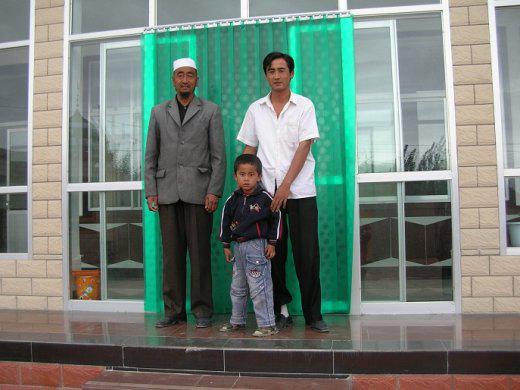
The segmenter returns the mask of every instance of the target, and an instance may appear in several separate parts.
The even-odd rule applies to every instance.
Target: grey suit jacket
[[[209,101],[195,97],[190,104],[182,124],[180,118],[177,102],[175,97],[171,100],[160,104],[154,107],[151,114],[146,147],[145,164],[145,187],[146,197],[158,196],[158,204],[171,204],[180,200],[191,204],[204,204],[206,194],[213,194],[221,198],[224,186],[226,166],[225,145],[221,114],[217,105]]]

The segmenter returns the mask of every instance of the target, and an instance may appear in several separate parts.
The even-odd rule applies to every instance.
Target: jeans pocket
[[[264,290],[266,284],[265,281],[266,276],[270,277],[271,276],[266,274],[269,269],[268,264],[269,260],[265,256],[253,255],[246,255],[247,264],[246,265],[246,272],[248,280],[251,298],[253,298],[262,291]]]

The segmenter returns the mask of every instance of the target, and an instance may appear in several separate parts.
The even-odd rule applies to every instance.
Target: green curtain
[[[355,92],[353,30],[352,18],[336,15],[323,17],[252,21],[194,27],[148,33],[142,35],[143,75],[143,140],[146,140],[148,122],[151,109],[155,104],[170,99],[174,93],[171,81],[171,64],[174,59],[189,56],[196,60],[200,79],[196,94],[217,103],[221,108],[223,117],[228,165],[224,199],[236,188],[231,171],[234,158],[242,152],[244,146],[235,139],[248,106],[255,100],[267,94],[269,89],[262,70],[262,60],[267,53],[274,51],[289,52],[294,58],[296,64],[292,90],[310,98],[314,102],[321,138],[313,147],[313,153],[317,162],[316,175],[321,257],[321,273],[323,313],[349,313],[350,301],[355,179]],[[156,214],[143,210],[145,261],[145,310],[158,312],[162,310],[161,291],[161,252],[158,219]],[[231,269],[224,260],[221,245],[218,240],[219,220],[223,201],[214,216],[212,251],[213,294],[216,313],[229,312],[231,308],[229,290]],[[290,306],[291,313],[301,313],[299,289],[291,254],[288,265],[288,286],[295,299]]]

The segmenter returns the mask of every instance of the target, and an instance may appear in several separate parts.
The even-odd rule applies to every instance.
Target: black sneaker
[[[324,333],[329,332],[329,329],[327,325],[324,320],[318,320],[320,321],[315,321],[310,324],[310,328],[314,331],[321,333]]]
[[[196,319],[196,328],[207,328],[211,326],[212,325],[211,320],[210,318],[205,317],[201,317]]]
[[[165,318],[156,322],[155,327],[158,328],[162,328],[172,326],[179,323],[180,321],[178,318],[168,317],[166,318]]]
[[[277,316],[276,321],[276,327],[280,330],[288,327],[293,324],[293,320],[291,316],[290,315],[287,317],[281,314]]]

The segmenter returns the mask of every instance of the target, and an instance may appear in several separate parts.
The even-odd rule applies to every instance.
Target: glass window
[[[501,101],[502,109],[502,118],[504,158],[504,168],[520,168],[520,6],[514,7],[500,7],[496,9],[497,37],[498,52],[499,56]]]
[[[427,171],[448,169],[446,139],[446,116],[444,68],[444,61],[441,20],[439,15],[401,18],[393,20],[375,20],[356,22],[355,27],[357,123],[358,139],[358,173],[404,171]]]
[[[148,0],[73,0],[72,9],[72,32],[73,34],[140,27],[148,26]]]
[[[0,194],[0,253],[27,253],[27,194]]]
[[[206,0],[158,0],[157,5],[157,21],[158,25],[185,23],[224,19],[239,18],[241,10],[240,4],[240,0],[214,0],[209,2]]]
[[[520,247],[520,178],[512,177],[505,179],[505,188],[506,194],[505,198],[507,227],[507,243],[508,247]]]
[[[452,258],[451,199],[448,181],[425,181],[423,182],[389,183],[363,183],[359,185],[360,225],[361,296],[363,301],[402,301],[406,302],[425,301],[453,301],[452,276]]]
[[[406,6],[418,5],[433,4],[439,4],[441,0],[347,0],[347,4],[349,9],[353,9],[376,8],[383,7]]]
[[[399,240],[397,186],[395,183],[366,183],[359,185],[360,229],[360,248],[361,282],[362,286],[361,293],[363,301],[398,301],[400,297],[399,286],[399,261],[400,255]]]
[[[1,4],[0,21],[0,43],[15,41],[28,40],[29,38],[30,0],[3,0]]]
[[[430,181],[428,182],[409,182],[405,184],[405,206],[404,204],[406,263],[406,297],[408,302],[417,301],[453,301],[452,284],[452,233],[451,206],[448,183],[444,181]]]
[[[23,46],[18,48],[0,50],[0,171],[0,186],[14,186],[27,184],[27,132],[28,100],[28,48]]]
[[[249,0],[249,16],[256,16],[279,15],[287,14],[324,11],[334,10],[338,9],[338,0],[323,0],[319,1],[311,0]]]
[[[98,299],[143,299],[144,294],[143,275],[143,261],[141,191],[113,191],[109,192],[82,192],[69,194],[69,249],[70,267],[73,277],[71,281],[71,298],[76,299],[82,299],[77,290],[75,275],[80,275],[84,271],[92,271],[99,272],[99,287],[100,293]]]
[[[139,181],[141,177],[141,53],[138,40],[73,44],[71,48],[70,137],[70,182],[92,182]]]

